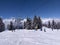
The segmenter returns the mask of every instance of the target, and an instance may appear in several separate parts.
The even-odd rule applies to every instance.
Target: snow
[[[54,19],[50,18],[43,18],[42,21],[43,25],[44,23],[48,23],[48,21],[52,21]]]
[[[7,31],[1,32],[0,35],[0,45],[60,45],[60,30],[56,31],[58,30],[56,29],[55,28],[53,32],[50,28],[43,27],[43,29],[46,29],[46,32],[42,31],[41,32],[39,28],[37,31],[33,30],[21,29],[18,30],[17,28],[15,31],[16,32]]]
[[[25,19],[21,20],[21,22],[26,22],[27,20],[28,19]]]
[[[0,45],[60,45],[60,28],[59,30],[55,29],[54,30],[53,32],[52,29],[44,27],[43,26],[43,31],[39,31],[41,30],[39,28],[38,31],[33,30],[21,29],[16,29],[15,32],[12,32],[7,30],[5,31],[0,33]],[[14,22],[15,22],[15,18],[10,18],[12,19],[4,19],[3,21],[5,24],[6,29],[7,27],[7,25],[10,24],[10,20],[11,21],[16,25]],[[44,19],[42,19],[42,23],[48,23],[49,20],[51,22],[53,19],[51,18],[46,19],[48,18]],[[25,21],[26,23],[26,19],[22,20],[21,21],[22,26]],[[60,19],[54,19],[56,22],[59,22]],[[44,28],[46,31],[47,32],[44,32]]]

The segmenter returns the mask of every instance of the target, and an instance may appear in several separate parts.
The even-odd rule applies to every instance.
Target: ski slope
[[[55,29],[53,32],[51,29],[50,29],[43,27],[43,29],[46,29],[46,32],[42,31],[41,32],[39,28],[38,31],[32,30],[20,29],[16,29],[15,32],[7,31],[1,32],[0,35],[0,45],[60,45],[60,30]]]

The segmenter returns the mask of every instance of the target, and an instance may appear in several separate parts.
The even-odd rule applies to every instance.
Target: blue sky
[[[51,18],[55,17],[60,18],[60,1],[58,0],[0,0],[0,16],[4,17],[3,18],[16,17],[26,18],[27,16],[31,18],[35,15],[39,16],[43,18],[50,18],[51,16]]]

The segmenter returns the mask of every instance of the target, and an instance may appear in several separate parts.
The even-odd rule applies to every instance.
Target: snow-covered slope
[[[53,31],[50,29],[43,27],[43,30],[45,28],[47,32],[42,31],[38,30],[38,31],[33,30],[29,30],[23,29],[17,30],[14,32],[9,31],[5,31],[0,33],[0,45],[60,45],[60,31],[58,30],[59,31],[55,30]]]

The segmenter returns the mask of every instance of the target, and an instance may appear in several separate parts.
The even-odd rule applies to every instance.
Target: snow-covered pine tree
[[[38,28],[38,24],[37,26],[38,22],[37,16],[34,16],[33,21],[33,27],[34,29]]]
[[[4,31],[5,29],[5,24],[3,22],[2,18],[0,16],[0,32]]]
[[[42,32],[42,22],[40,17],[34,16],[33,23],[34,29],[41,29]]]
[[[31,29],[32,20],[31,19],[27,17],[27,20],[25,24],[26,27],[24,28]]]

